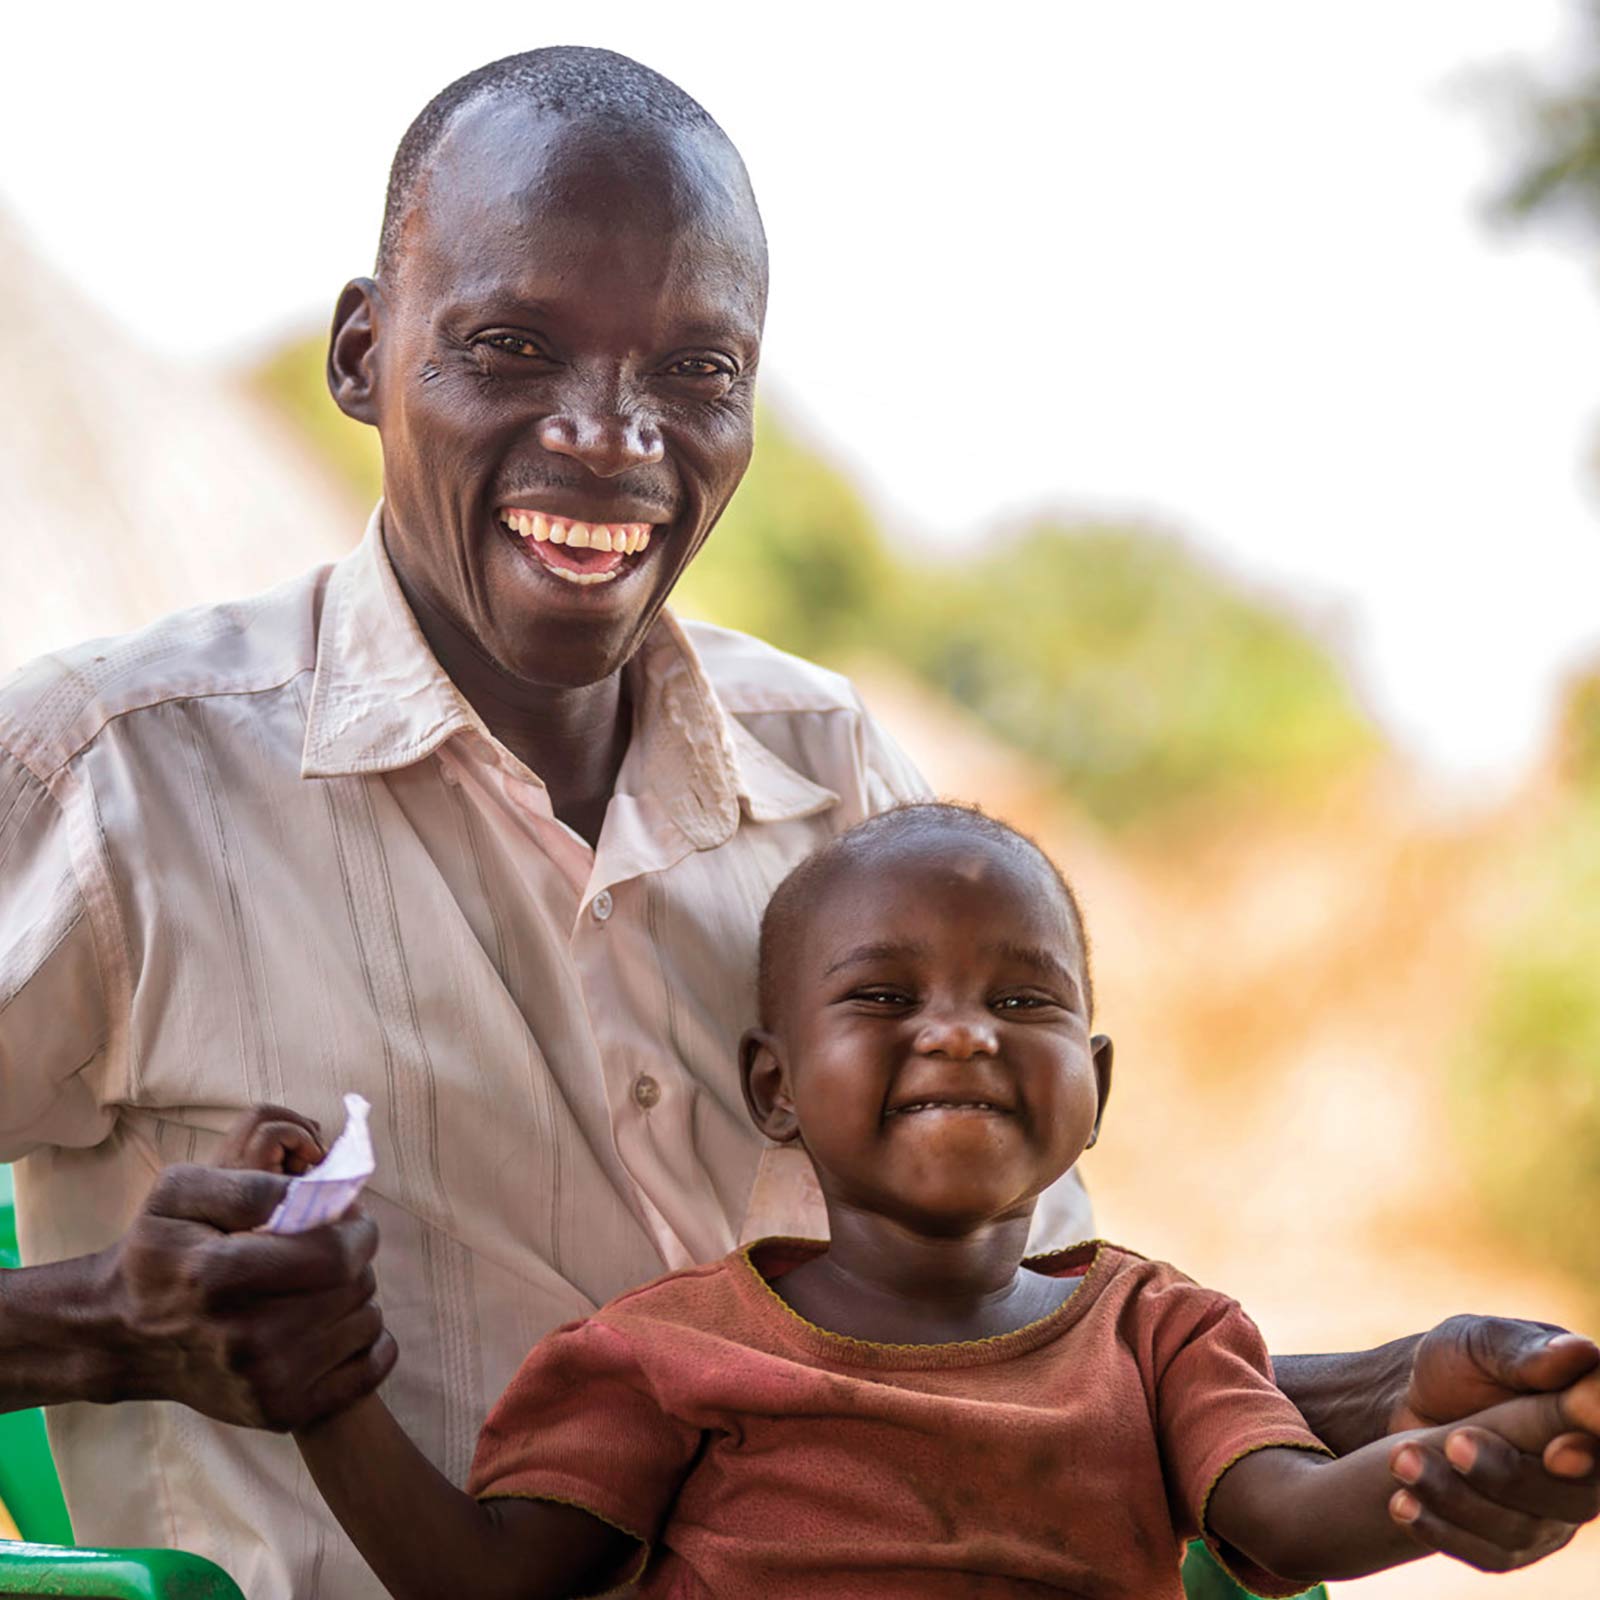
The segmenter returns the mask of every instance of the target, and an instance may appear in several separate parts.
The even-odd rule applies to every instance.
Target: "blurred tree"
[[[1497,930],[1479,1002],[1464,1021],[1455,1077],[1456,1122],[1478,1186],[1519,1247],[1570,1270],[1591,1287],[1600,1275],[1600,671],[1576,681],[1565,696],[1554,788],[1541,831],[1505,867],[1503,924]],[[1578,50],[1559,74],[1503,82],[1521,157],[1496,202],[1497,214],[1514,222],[1557,219],[1575,223],[1591,241],[1600,236],[1600,2],[1582,3]]]
[[[1522,147],[1522,159],[1498,199],[1497,210],[1515,220],[1559,214],[1573,216],[1590,228],[1600,232],[1600,3],[1590,0],[1580,7],[1583,20],[1580,53],[1560,79],[1536,82],[1523,77],[1507,84],[1514,125]]]
[[[1568,689],[1563,717],[1560,744],[1563,775],[1572,786],[1583,794],[1600,800],[1600,669],[1582,677]]]
[[[706,545],[677,588],[674,603],[692,613],[742,629],[794,653],[826,662],[873,644],[885,596],[903,577],[890,557],[869,512],[856,490],[833,465],[798,441],[764,408],[758,416],[757,445],[747,477]]]
[[[1059,775],[1076,801],[1107,826],[1171,820],[1181,811],[1250,797],[1290,802],[1320,790],[1372,754],[1379,742],[1327,651],[1280,609],[1250,595],[1176,540],[1142,529],[1063,526],[1044,522],[1008,539],[987,539],[970,547],[964,561],[923,568],[915,585],[900,586],[891,630],[897,655]]]
[[[1600,1276],[1600,941],[1600,790],[1600,785],[1574,795],[1568,809],[1514,865],[1508,881],[1506,916],[1476,1012],[1469,1020],[1455,1077],[1456,1117],[1478,1186],[1520,1249],[1570,1271],[1592,1291]]]

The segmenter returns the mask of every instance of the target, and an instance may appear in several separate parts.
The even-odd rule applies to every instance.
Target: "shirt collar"
[[[464,729],[478,733],[507,762],[521,765],[497,742],[439,664],[407,604],[384,548],[381,501],[358,548],[333,567],[325,597],[301,768],[303,778],[323,778],[384,772],[416,763]],[[663,611],[630,666],[635,696],[634,742],[625,767],[651,786],[692,846],[701,850],[724,842],[737,828],[740,810],[759,823],[813,815],[837,803],[839,796],[795,771],[726,713],[690,640],[675,618]]]

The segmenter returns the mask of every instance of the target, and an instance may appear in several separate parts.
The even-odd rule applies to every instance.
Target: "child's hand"
[[[1600,1441],[1600,1372],[1591,1373],[1559,1392],[1518,1396],[1442,1427],[1396,1441],[1389,1458],[1391,1471],[1402,1483],[1413,1483],[1426,1468],[1424,1444],[1440,1451],[1457,1474],[1466,1472],[1499,1441],[1535,1459],[1543,1455],[1547,1466],[1564,1477],[1577,1478],[1593,1468]],[[1511,1570],[1565,1544],[1572,1535],[1538,1519],[1531,1508],[1518,1512],[1509,1502],[1496,1513],[1505,1526],[1495,1530],[1479,1528],[1479,1534],[1498,1532],[1501,1538],[1470,1536],[1465,1547],[1458,1531],[1449,1552],[1483,1570]],[[1440,1548],[1434,1512],[1424,1510],[1417,1496],[1403,1488],[1390,1498],[1390,1515],[1427,1548]],[[1589,1492],[1575,1482],[1571,1487],[1575,1495]],[[1442,1491],[1436,1483],[1433,1498],[1437,1502]],[[1447,1500],[1451,1484],[1442,1490]]]
[[[261,1104],[246,1112],[229,1132],[215,1162],[217,1167],[259,1170],[298,1176],[320,1163],[325,1154],[317,1124],[295,1112],[279,1106]]]

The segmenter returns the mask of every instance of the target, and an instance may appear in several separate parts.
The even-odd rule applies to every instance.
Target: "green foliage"
[[[1175,541],[1138,529],[1039,525],[1009,538],[986,538],[957,557],[903,559],[888,547],[852,483],[765,412],[750,470],[730,508],[679,587],[676,604],[800,654],[840,666],[873,651],[909,667],[1055,773],[1077,802],[1108,825],[1159,822],[1193,806],[1309,795],[1376,748],[1376,739],[1326,652],[1289,618],[1246,593]],[[258,374],[259,387],[359,494],[375,497],[380,479],[376,435],[340,415],[325,392],[320,339],[285,346]]]
[[[1568,693],[1563,720],[1562,744],[1566,779],[1579,791],[1600,800],[1600,671],[1596,671],[1578,681]]]
[[[1293,621],[1246,594],[1174,540],[1143,530],[1040,524],[1013,540],[985,542],[957,568],[930,568],[905,587],[893,636],[897,655],[1059,775],[1076,800],[1104,823],[1123,826],[1250,794],[1292,801],[1369,755],[1377,743],[1330,658]]]
[[[897,577],[863,500],[838,470],[801,444],[764,411],[758,420],[757,447],[743,485],[677,590],[675,603],[694,613],[737,627],[793,653],[832,661],[870,643],[882,599]]]
[[[1600,228],[1600,6],[1591,1],[1582,7],[1585,19],[1580,57],[1560,82],[1515,85],[1513,111],[1523,157],[1499,198],[1499,210],[1516,220],[1562,213],[1578,216],[1592,229]]]
[[[1479,1187],[1519,1246],[1594,1283],[1600,1278],[1600,944],[1600,797],[1577,794],[1564,820],[1544,835],[1518,870],[1519,906],[1501,933],[1481,1005],[1458,1059],[1455,1083],[1457,1120]]]

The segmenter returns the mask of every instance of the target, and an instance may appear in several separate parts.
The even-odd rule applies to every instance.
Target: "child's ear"
[[[740,1044],[741,1081],[746,1105],[754,1122],[767,1137],[779,1143],[790,1143],[797,1139],[800,1131],[789,1090],[787,1070],[783,1063],[775,1037],[763,1030],[753,1029],[745,1033]]]
[[[1110,1037],[1102,1034],[1093,1036],[1090,1041],[1091,1055],[1098,1088],[1098,1110],[1093,1130],[1085,1148],[1091,1148],[1097,1141],[1111,1088],[1113,1057],[1113,1044]]]

